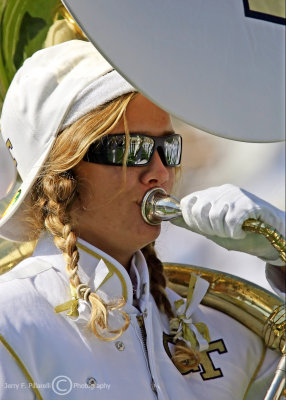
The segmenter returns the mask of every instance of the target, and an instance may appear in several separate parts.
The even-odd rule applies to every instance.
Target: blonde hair
[[[29,221],[33,227],[34,236],[38,236],[43,229],[52,234],[56,246],[63,254],[72,290],[79,298],[90,302],[92,310],[90,320],[88,325],[96,337],[105,341],[115,340],[129,327],[129,317],[122,309],[125,303],[124,299],[115,299],[109,303],[105,302],[85,284],[81,282],[78,273],[79,252],[77,246],[76,223],[75,217],[71,212],[71,207],[78,194],[78,187],[79,183],[73,173],[73,169],[83,158],[91,143],[110,132],[123,117],[128,146],[129,133],[125,115],[127,105],[136,96],[136,92],[122,96],[105,105],[100,107],[84,116],[67,128],[59,135],[44,167],[31,192],[31,206],[29,210]],[[160,311],[166,314],[169,319],[173,318],[173,311],[165,291],[166,282],[161,261],[157,258],[153,242],[142,249],[146,259],[150,274],[150,282],[151,292]],[[195,351],[188,348],[184,342],[176,343],[174,355],[172,359],[177,368],[181,371],[192,363],[192,367],[198,365],[199,360]],[[108,310],[117,310],[122,313],[123,323],[121,328],[112,331],[108,324]],[[126,165],[127,151],[124,160]]]
[[[100,107],[84,116],[62,132],[58,137],[45,164],[39,177],[33,186],[31,193],[31,204],[27,220],[32,224],[33,236],[37,237],[42,230],[46,230],[53,235],[55,245],[62,251],[64,257],[72,291],[77,293],[77,297],[89,301],[92,307],[92,311],[89,326],[97,337],[103,340],[113,340],[120,336],[129,324],[129,316],[123,312],[124,325],[118,330],[111,330],[108,325],[108,311],[122,308],[124,304],[123,299],[115,300],[107,304],[95,293],[91,293],[90,288],[79,280],[78,267],[79,254],[77,246],[77,237],[75,232],[76,224],[75,218],[71,214],[71,206],[78,194],[78,183],[73,174],[73,168],[81,161],[92,142],[109,133],[124,116],[127,106],[136,93],[130,93],[120,97],[105,105]],[[104,336],[101,332],[107,333]]]

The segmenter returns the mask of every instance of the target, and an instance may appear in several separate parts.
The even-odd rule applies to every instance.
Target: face
[[[170,193],[174,183],[175,168],[164,166],[157,150],[148,165],[137,167],[127,167],[125,174],[121,166],[103,165],[81,161],[75,169],[75,175],[81,183],[79,191],[79,203],[77,207],[78,223],[79,227],[78,232],[79,236],[112,256],[127,267],[134,252],[156,239],[160,232],[160,225],[150,226],[144,221],[141,215],[141,202],[146,192],[154,187],[161,187]],[[173,133],[170,116],[139,93],[129,104],[126,111],[127,122],[130,133],[142,133],[153,136],[162,136]],[[111,133],[124,133],[124,124],[121,120]]]

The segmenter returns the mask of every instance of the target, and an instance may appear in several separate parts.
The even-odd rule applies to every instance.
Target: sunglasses
[[[130,139],[126,164],[128,166],[144,166],[150,163],[153,154],[157,150],[164,165],[171,167],[179,166],[180,164],[182,149],[182,137],[178,134],[173,134],[157,137],[133,133],[129,135]],[[125,134],[113,134],[105,136],[91,144],[83,159],[84,161],[101,164],[120,166],[122,166],[126,149],[126,138]]]

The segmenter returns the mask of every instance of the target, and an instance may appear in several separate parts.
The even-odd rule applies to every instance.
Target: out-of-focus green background
[[[25,59],[33,54],[36,50],[41,49],[49,28],[53,21],[53,17],[60,2],[59,0],[0,0],[0,21],[1,26],[0,33],[0,103],[2,104],[7,89],[16,71],[22,64]]]
[[[60,0],[0,0],[0,108],[1,110],[4,98],[10,83],[16,71],[23,63],[26,58],[31,56],[36,51],[42,48],[49,28],[53,21],[54,16],[60,3]],[[6,271],[23,258],[28,253],[32,251],[33,243],[13,243],[0,239],[0,273]],[[2,214],[13,194],[7,199],[0,201],[0,215]],[[13,193],[17,190],[15,188]]]

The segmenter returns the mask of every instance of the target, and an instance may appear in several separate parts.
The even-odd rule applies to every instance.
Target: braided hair
[[[129,102],[137,93],[130,93],[122,96],[84,116],[62,132],[58,137],[47,161],[39,177],[33,186],[30,198],[30,207],[28,211],[27,221],[32,225],[32,238],[37,238],[44,229],[52,235],[56,246],[62,253],[66,263],[66,268],[69,278],[70,286],[79,299],[83,299],[90,302],[92,310],[89,326],[93,333],[100,339],[108,341],[118,338],[129,325],[129,316],[121,310],[124,322],[121,328],[112,331],[108,324],[108,311],[122,308],[126,302],[122,299],[115,299],[108,303],[105,302],[85,284],[81,282],[78,273],[79,252],[77,246],[76,223],[76,216],[71,207],[78,196],[79,183],[74,176],[72,169],[83,157],[92,142],[111,131],[124,114]]]
[[[155,242],[152,242],[143,248],[142,251],[145,257],[148,266],[150,278],[150,291],[160,311],[167,315],[170,320],[175,317],[169,300],[166,293],[167,280],[164,272],[164,268],[162,263],[156,255],[155,246]],[[179,371],[183,373],[198,366],[200,362],[200,353],[197,351],[189,348],[184,341],[178,340],[175,344],[175,348],[172,357],[172,361]]]

